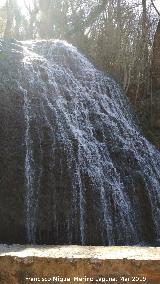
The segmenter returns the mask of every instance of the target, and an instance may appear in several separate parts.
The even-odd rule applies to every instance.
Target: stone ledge
[[[133,283],[160,284],[160,248],[132,247],[97,247],[65,246],[26,246],[14,245],[10,246],[4,245],[0,245],[0,284],[51,283],[99,283]]]

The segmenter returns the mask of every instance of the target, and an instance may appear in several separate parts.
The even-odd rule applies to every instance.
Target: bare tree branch
[[[151,3],[158,15],[160,18],[160,13],[157,8],[153,0],[151,0]]]
[[[96,6],[95,7],[90,13],[88,16],[87,20],[86,21],[85,26],[86,28],[93,24],[94,22],[97,18],[103,11],[105,8],[108,2],[108,0],[103,0],[102,3]]]

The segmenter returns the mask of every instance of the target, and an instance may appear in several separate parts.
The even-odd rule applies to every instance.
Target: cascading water
[[[0,181],[1,199],[0,205],[2,217],[1,225],[5,234],[0,234],[1,241],[28,243],[103,245],[122,245],[143,243],[156,244],[160,238],[160,153],[142,135],[136,125],[126,98],[118,85],[107,75],[99,71],[83,56],[73,46],[61,41],[33,41],[29,42],[1,41],[0,46],[0,132],[1,183]],[[8,227],[13,224],[12,236],[8,234]]]

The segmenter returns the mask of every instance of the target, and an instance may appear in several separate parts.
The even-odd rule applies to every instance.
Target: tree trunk
[[[142,0],[142,6],[143,10],[142,15],[142,37],[143,55],[143,73],[144,89],[144,93],[145,97],[148,97],[150,89],[149,74],[149,62],[148,45],[148,26],[147,11],[147,7],[146,0]]]
[[[152,66],[152,83],[153,91],[155,91],[160,90],[160,20],[159,20],[156,32],[154,38],[153,49]]]
[[[8,0],[6,4],[7,10],[7,18],[6,27],[4,33],[4,38],[10,38],[11,36],[11,32],[13,23],[14,15],[14,4],[12,0]]]

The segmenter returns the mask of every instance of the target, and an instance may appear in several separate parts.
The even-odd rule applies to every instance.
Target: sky
[[[18,3],[20,7],[21,7],[24,14],[26,13],[25,5],[24,4],[24,0],[17,0]],[[154,0],[154,2],[158,10],[160,11],[160,0]],[[0,0],[0,7],[4,5],[6,1],[7,0]],[[32,2],[32,0],[26,0],[26,3]],[[133,2],[135,2],[135,0],[134,1],[130,0],[128,1]],[[150,2],[150,0],[147,1]]]
[[[20,7],[22,7],[23,10],[25,8],[24,1],[25,0],[17,0],[17,4],[18,3]],[[0,6],[3,6],[5,4],[6,0],[0,0]],[[26,3],[32,2],[32,0],[26,0]]]

